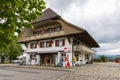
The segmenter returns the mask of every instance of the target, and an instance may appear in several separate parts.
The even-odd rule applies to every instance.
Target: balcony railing
[[[92,49],[91,49],[88,47],[84,45],[76,45],[72,47],[74,48],[73,49],[74,51],[85,52],[92,53],[96,53],[96,51]]]
[[[24,39],[24,41],[28,41],[32,40],[41,39],[47,38],[60,36],[65,35],[64,31],[58,31],[60,32],[55,32],[43,34],[41,35],[29,36]]]

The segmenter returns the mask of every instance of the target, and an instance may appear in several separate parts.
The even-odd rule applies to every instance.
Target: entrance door
[[[53,60],[52,54],[44,54],[42,55],[41,56],[41,62],[40,60],[41,65],[45,65],[48,66],[53,64],[52,58]]]
[[[51,65],[52,63],[52,55],[46,55],[45,60],[47,61],[45,62],[47,65]]]
[[[40,64],[43,65],[44,65],[45,61],[44,58],[45,60],[45,56],[44,55],[40,55],[41,59],[40,57]]]

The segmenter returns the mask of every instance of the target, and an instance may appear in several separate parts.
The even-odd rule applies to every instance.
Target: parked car
[[[12,60],[12,63],[19,63],[21,61],[18,59],[14,59],[16,60]]]

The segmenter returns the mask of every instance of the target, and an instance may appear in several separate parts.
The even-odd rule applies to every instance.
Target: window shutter
[[[47,33],[48,31],[48,29],[45,29],[44,32]]]
[[[35,48],[37,48],[37,43],[37,42],[33,44],[35,44]]]
[[[58,40],[55,40],[55,46],[58,46]]]
[[[32,49],[32,43],[30,43],[30,49]]]
[[[49,41],[49,47],[52,47],[52,41]]]
[[[63,39],[62,42],[62,46],[65,46],[65,39]]]
[[[38,47],[42,48],[42,42],[40,42],[40,46]]]

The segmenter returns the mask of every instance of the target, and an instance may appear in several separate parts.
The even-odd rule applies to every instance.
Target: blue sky
[[[47,8],[51,8],[52,9],[61,16],[67,21],[72,23],[83,28],[87,30],[98,43],[101,47],[97,49],[96,48],[97,54],[110,54],[114,55],[116,54],[120,54],[120,0],[63,0],[45,0]]]

